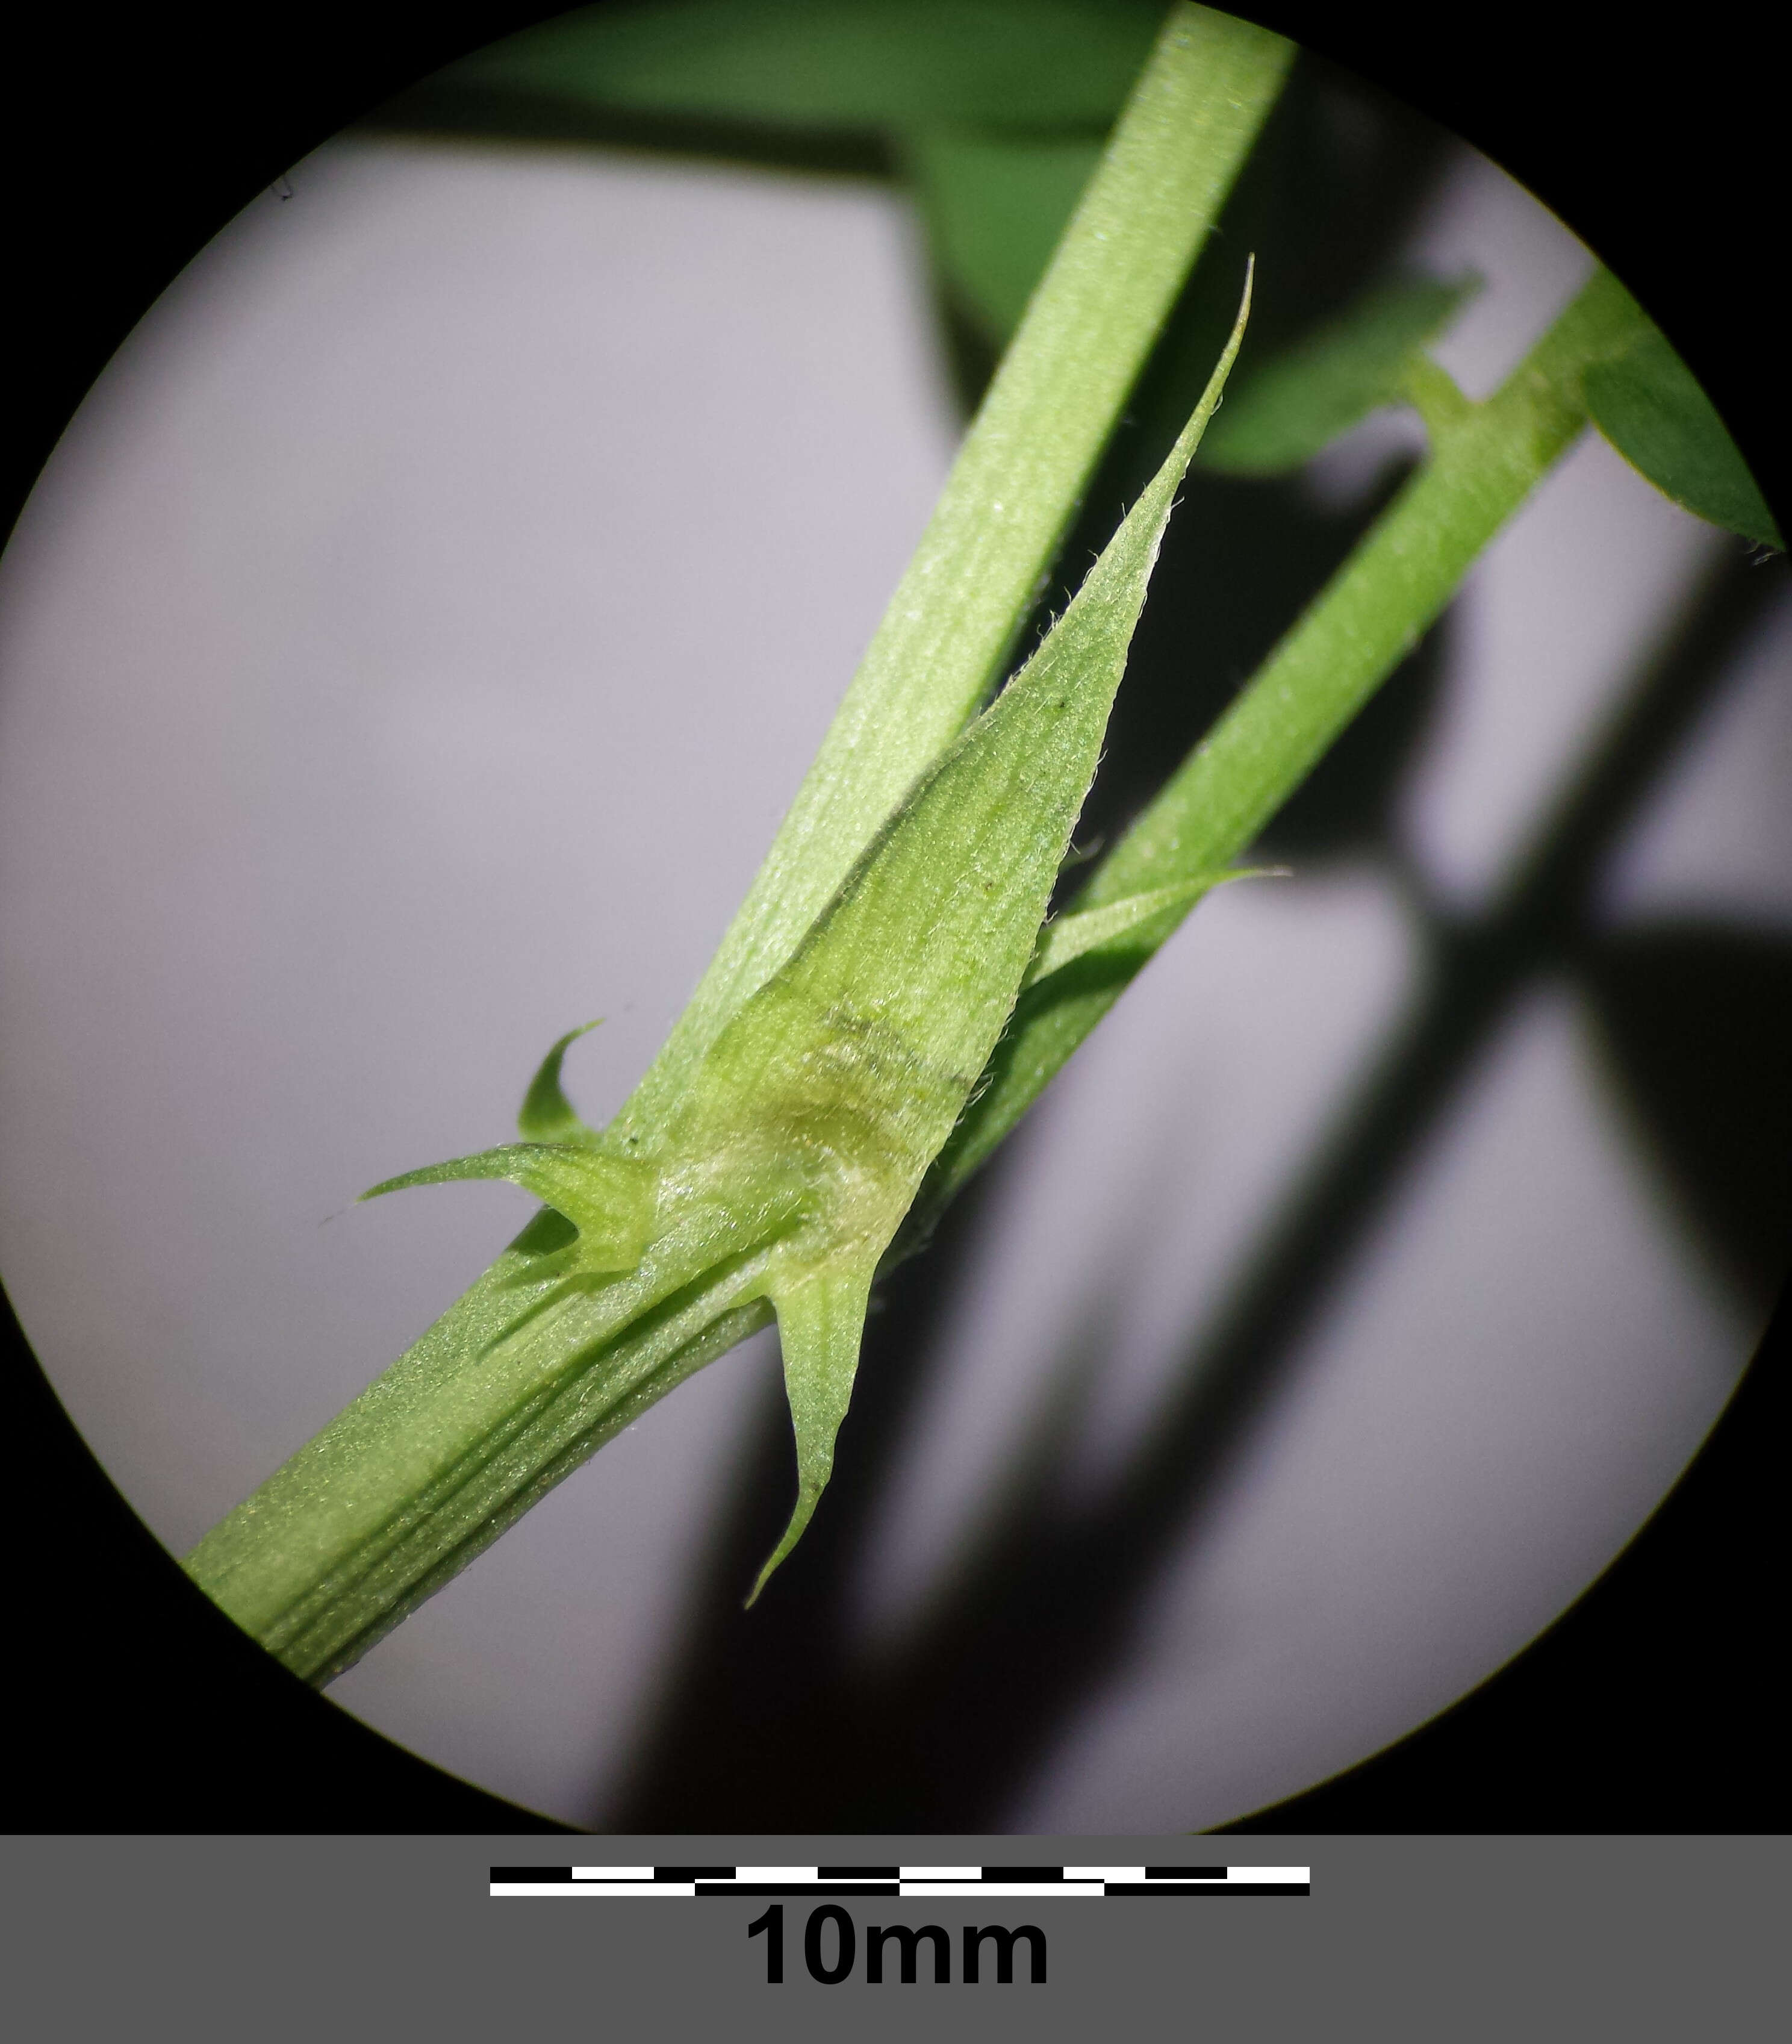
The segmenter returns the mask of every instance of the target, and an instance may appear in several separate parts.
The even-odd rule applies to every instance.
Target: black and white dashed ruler
[[[1311,1869],[1304,1867],[1164,1865],[945,1866],[926,1865],[734,1866],[707,1865],[493,1867],[490,1892],[493,1896],[529,1898],[771,1897],[831,1899],[857,1897],[1165,1897],[1309,1896]]]

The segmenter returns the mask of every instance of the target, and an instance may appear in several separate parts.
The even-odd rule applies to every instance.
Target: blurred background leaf
[[[438,75],[429,86],[529,99],[829,131],[947,125],[1023,131],[1107,129],[1142,67],[1164,13],[1153,0],[681,0],[681,4],[582,9],[498,43]]]
[[[988,343],[1000,350],[1011,337],[1101,152],[1100,136],[1026,136],[934,131],[911,136],[904,152],[943,285]]]
[[[1415,359],[1480,285],[1476,278],[1448,282],[1407,276],[1371,289],[1338,317],[1241,379],[1203,444],[1199,460],[1206,468],[1234,474],[1272,474],[1298,467],[1375,409],[1403,401],[1404,378]]]

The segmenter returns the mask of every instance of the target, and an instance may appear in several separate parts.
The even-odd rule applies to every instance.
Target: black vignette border
[[[337,129],[438,65],[558,10],[505,0],[449,0],[425,10],[387,0],[321,0],[308,8],[183,16],[111,5],[28,11],[9,29],[18,108],[1,140],[11,218],[4,256],[15,352],[0,444],[6,529],[91,381],[166,282],[255,193]],[[1785,1824],[1761,1622],[1782,1561],[1762,1504],[1784,1427],[1787,1320],[1783,1302],[1772,1334],[1690,1477],[1620,1562],[1533,1648],[1450,1713],[1348,1775],[1252,1820],[1261,1830],[1767,1830]],[[1644,299],[1713,394],[1786,522],[1787,401],[1774,356],[1786,130],[1777,79],[1746,16],[1709,14],[1696,34],[1643,35],[1602,6],[1531,0],[1426,24],[1408,6],[1261,3],[1250,14],[1409,102],[1492,156],[1562,217]],[[26,1673],[10,1685],[25,1719],[6,1815],[14,1831],[517,1831],[543,1823],[426,1766],[290,1682],[203,1603],[106,1481],[49,1392],[9,1314],[0,1327],[5,1422],[27,1490],[16,1523],[40,1529],[12,1590]],[[282,1755],[283,1788],[240,1760],[249,1737]],[[1589,1777],[1581,1742],[1602,1726],[1619,1758]],[[100,1622],[109,1597],[129,1601],[133,1623],[122,1639]],[[94,1698],[107,1699],[106,1737],[96,1737]]]

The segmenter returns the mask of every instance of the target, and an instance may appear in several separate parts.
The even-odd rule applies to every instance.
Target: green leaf
[[[1008,687],[920,781],[863,856],[787,964],[744,1004],[707,1052],[658,1157],[665,1184],[739,1211],[787,1210],[794,1175],[801,1219],[775,1246],[765,1286],[779,1314],[804,1489],[779,1555],[786,1553],[819,1497],[858,1354],[857,1323],[846,1353],[842,1301],[868,1297],[870,1279],[961,1112],[1012,1009],[1088,789],[1177,487],[1218,399],[1241,340],[1249,300],[1249,275],[1236,325],[1194,417],[1056,624]]]
[[[1785,544],[1769,507],[1714,406],[1659,328],[1637,307],[1637,336],[1623,353],[1589,367],[1584,382],[1586,401],[1594,422],[1610,444],[1663,494],[1690,513],[1749,540],[1782,550]]]
[[[564,1055],[571,1043],[600,1025],[602,1017],[563,1035],[551,1049],[531,1081],[518,1115],[518,1131],[526,1140],[539,1143],[597,1143],[599,1136],[578,1116],[563,1093],[561,1074]]]
[[[1296,468],[1375,409],[1410,398],[1410,376],[1425,344],[1437,335],[1480,285],[1473,277],[1450,282],[1409,277],[1372,291],[1345,313],[1260,367],[1232,394],[1203,446],[1199,463],[1206,469],[1235,474],[1272,474]]]
[[[953,296],[992,344],[1004,345],[1015,332],[1065,227],[1101,155],[1099,140],[1080,136],[1023,136],[941,133],[911,136],[906,152],[936,262]]]
[[[1030,988],[1094,950],[1166,914],[1180,917],[1215,886],[1235,879],[1287,875],[1287,868],[1221,869],[1188,882],[1140,893],[1106,905],[1060,916],[1045,926],[1023,985]]]
[[[671,0],[670,4],[581,9],[494,44],[439,75],[452,86],[619,109],[835,131],[944,124],[1015,129],[1105,129],[1119,110],[1150,49],[1164,10],[1151,0]]]

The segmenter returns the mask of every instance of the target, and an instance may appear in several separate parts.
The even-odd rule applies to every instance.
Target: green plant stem
[[[1123,405],[1286,75],[1294,46],[1263,29],[1196,6],[1175,6],[965,438],[938,505],[764,863],[690,1002],[616,1122],[619,1135],[644,1135],[662,1116],[733,1012],[785,962],[883,821],[993,690]]]
[[[965,724],[996,681],[1126,396],[1285,74],[1291,46],[1232,17],[1179,5],[1171,17],[956,466],[944,499],[760,877],[687,1013],[614,1128],[618,1143],[658,1128],[731,1014],[784,962],[888,814]],[[185,1565],[197,1583],[297,1673],[319,1683],[343,1669],[647,1404],[770,1318],[753,1257],[725,1264],[666,1296],[634,1281],[573,1293],[531,1275],[569,1224],[545,1212],[407,1354],[200,1543]]]
[[[236,1582],[236,1602],[225,1606],[294,1672],[320,1685],[349,1666],[474,1559],[566,1477],[684,1379],[773,1322],[773,1307],[763,1296],[743,1305],[732,1301],[744,1281],[732,1272],[677,1302],[677,1310],[640,1320],[598,1351],[590,1368],[556,1369],[548,1385],[478,1441],[475,1453],[451,1467],[437,1489],[420,1490],[374,1539],[349,1542],[336,1566],[288,1582],[289,1597],[258,1625],[248,1623],[246,1597],[281,1573],[269,1560],[293,1551],[282,1534],[318,1520],[314,1493],[290,1493],[297,1508],[255,1543],[253,1558],[263,1564]],[[543,1330],[539,1348],[552,1366],[578,1337],[576,1320]],[[499,1359],[514,1368],[519,1358],[514,1348]],[[301,1456],[286,1468],[303,1478]]]
[[[1073,907],[1082,910],[1201,877],[1240,855],[1303,780],[1332,742],[1440,615],[1480,552],[1585,427],[1584,371],[1629,344],[1636,316],[1630,301],[1607,271],[1598,271],[1502,386],[1485,402],[1472,405],[1433,368],[1421,390],[1434,441],[1427,459],[1202,742],[1100,866]],[[1173,911],[1023,996],[980,1093],[937,1162],[916,1208],[904,1247],[923,1238],[934,1218],[1007,1133],[1182,917]]]

